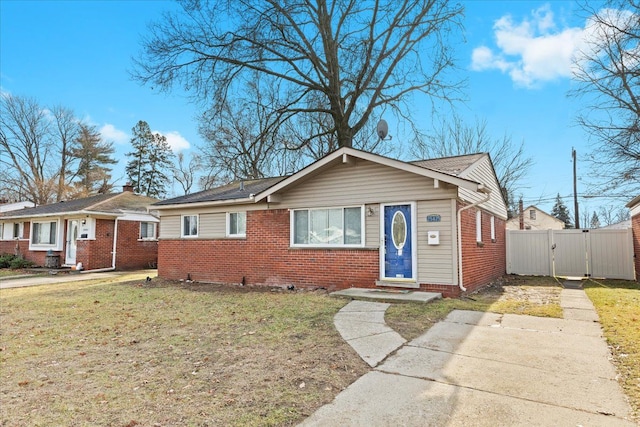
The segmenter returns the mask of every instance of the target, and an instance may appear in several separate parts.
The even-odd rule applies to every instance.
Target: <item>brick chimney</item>
[[[134,192],[134,189],[132,184],[128,182],[127,183],[123,185],[122,190],[124,192]]]

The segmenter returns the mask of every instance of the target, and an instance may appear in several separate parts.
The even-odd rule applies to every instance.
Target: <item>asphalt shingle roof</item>
[[[410,162],[411,164],[422,167],[435,170],[452,175],[457,176],[467,169],[484,155],[483,153],[476,153],[478,154],[473,154],[449,157],[422,160]]]
[[[131,192],[102,194],[85,198],[66,201],[8,212],[2,213],[0,217],[4,218],[17,217],[40,216],[63,214],[85,211],[89,212],[112,213],[117,214],[126,211],[146,211],[146,207],[158,201],[157,199],[135,194]]]
[[[273,177],[254,180],[237,181],[222,186],[199,192],[157,202],[153,206],[158,206],[178,204],[184,204],[202,202],[219,201],[239,199],[246,199],[252,194],[257,194],[269,188],[287,177]]]

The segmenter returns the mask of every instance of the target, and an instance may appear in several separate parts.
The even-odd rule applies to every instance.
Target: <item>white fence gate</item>
[[[506,241],[507,263],[507,274],[560,276],[589,277],[635,280],[633,241],[631,229],[596,229],[593,230],[507,230]]]

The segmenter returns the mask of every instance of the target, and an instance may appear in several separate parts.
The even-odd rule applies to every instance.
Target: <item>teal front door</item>
[[[413,252],[414,248],[412,224],[412,206],[409,204],[394,205],[384,206],[384,265],[383,279],[413,279]]]

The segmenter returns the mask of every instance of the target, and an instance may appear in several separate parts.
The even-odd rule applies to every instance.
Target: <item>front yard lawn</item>
[[[189,286],[155,280],[120,284],[80,282],[72,284],[1,290],[0,298],[0,426],[98,425],[127,426],[150,426],[291,425],[303,419],[368,370],[367,366],[340,336],[333,326],[333,316],[347,301],[312,292],[293,292],[193,284]]]

